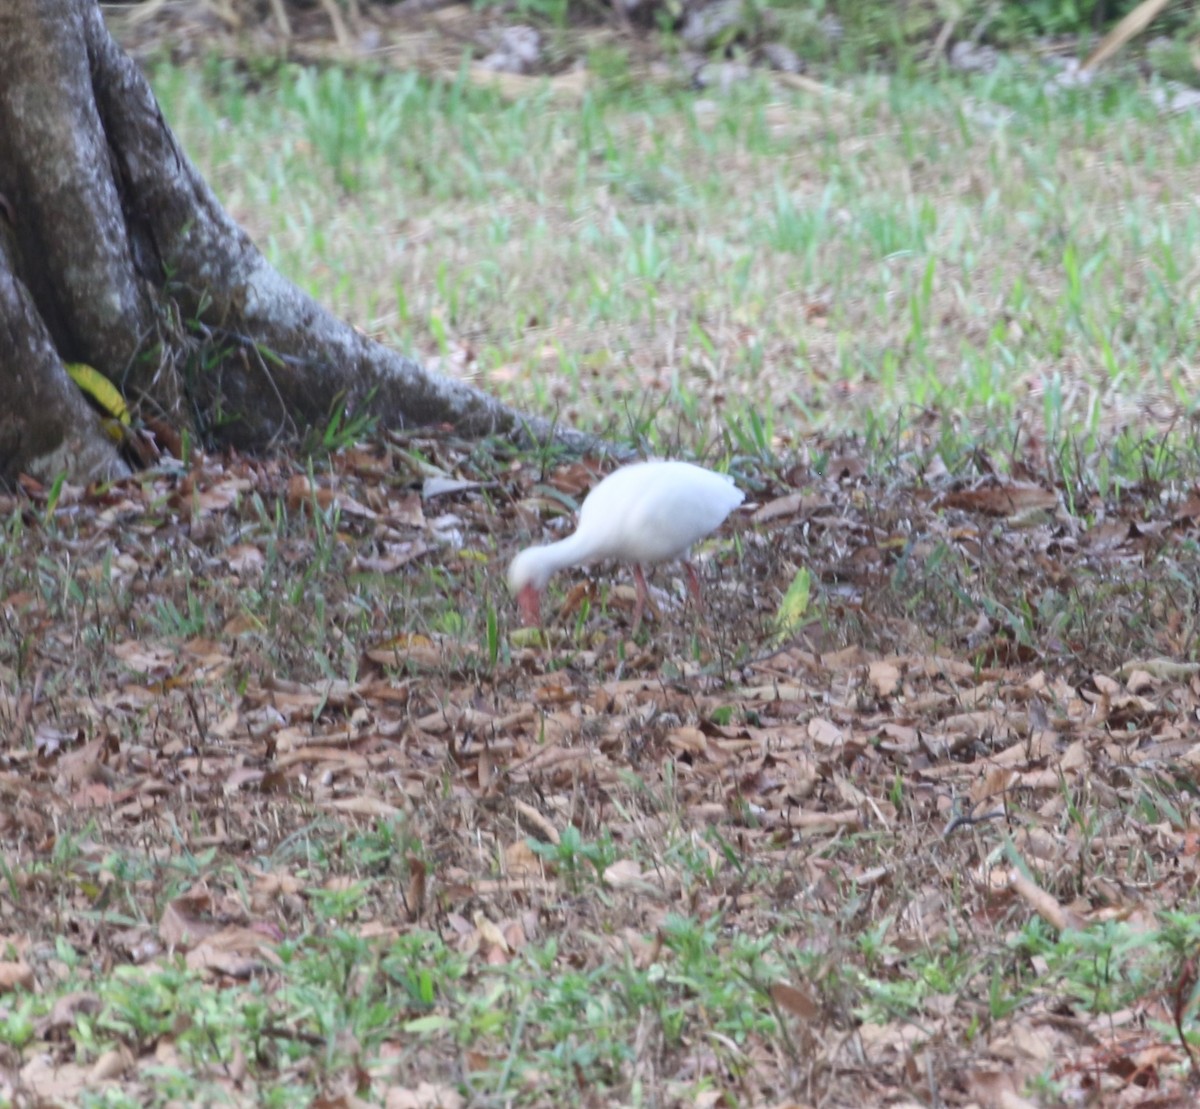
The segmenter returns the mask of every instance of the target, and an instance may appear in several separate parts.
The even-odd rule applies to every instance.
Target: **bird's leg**
[[[639,629],[645,605],[648,595],[648,590],[643,570],[640,564],[634,563],[633,570],[637,595],[633,624],[633,634],[636,635]]]
[[[520,590],[517,598],[523,626],[534,627],[541,625],[540,604],[540,593],[533,584],[528,584]]]
[[[701,612],[703,608],[702,590],[701,581],[693,565],[688,561],[684,561],[683,565],[688,579],[688,588],[693,600],[697,612]]]

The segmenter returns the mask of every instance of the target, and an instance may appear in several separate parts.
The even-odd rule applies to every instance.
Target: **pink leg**
[[[633,625],[633,635],[639,630],[644,608],[648,595],[648,590],[641,564],[634,564],[633,571],[637,594]]]
[[[703,603],[701,581],[695,569],[690,562],[685,561],[683,565],[687,575],[689,590],[692,596],[697,612],[703,611]]]
[[[642,627],[642,614],[646,609],[646,604],[650,597],[650,591],[646,584],[646,575],[639,564],[634,563],[634,584],[637,588],[637,603],[634,607],[634,635],[637,635],[637,629]]]

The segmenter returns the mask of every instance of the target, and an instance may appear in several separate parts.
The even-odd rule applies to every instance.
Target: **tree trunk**
[[[469,437],[497,434],[543,439],[552,433],[545,421],[529,420],[470,386],[426,371],[416,362],[360,335],[279,275],[227,214],[170,133],[142,72],[110,37],[94,0],[1,0],[0,9],[0,387],[10,400],[0,405],[0,481],[11,483],[22,471],[44,480],[65,470],[74,481],[110,478],[128,471],[116,446],[63,368],[65,363],[84,363],[101,371],[151,426],[188,431],[204,444],[259,451],[331,419],[375,418],[385,426],[448,424]],[[588,439],[568,432],[570,445],[584,446]]]

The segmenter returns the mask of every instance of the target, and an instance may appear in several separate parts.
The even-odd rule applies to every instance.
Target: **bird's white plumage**
[[[582,506],[577,534],[585,535],[593,551],[591,558],[614,558],[644,564],[666,561],[686,555],[692,544],[714,531],[745,498],[728,477],[686,462],[672,461],[651,461],[624,467],[613,472],[591,491]]]
[[[627,561],[639,566],[685,557],[693,544],[719,527],[729,514],[744,500],[744,494],[726,476],[686,462],[657,460],[628,465],[611,473],[590,491],[582,506],[576,531],[569,537],[556,543],[524,550],[510,563],[509,585],[516,594],[530,586],[539,591],[556,571],[565,567],[607,559]]]

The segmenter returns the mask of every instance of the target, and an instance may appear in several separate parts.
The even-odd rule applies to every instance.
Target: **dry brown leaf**
[[[0,963],[0,992],[6,993],[18,990],[33,991],[35,984],[35,979],[32,969],[23,961],[5,961]]]
[[[390,574],[429,552],[432,548],[422,539],[404,541],[384,544],[381,554],[355,554],[353,565],[357,570],[370,573]]]
[[[1200,663],[1188,662],[1167,658],[1155,658],[1146,660],[1132,660],[1123,664],[1116,672],[1117,676],[1123,678],[1134,672],[1144,672],[1156,679],[1179,682],[1184,681],[1200,673]]]
[[[159,938],[169,949],[186,950],[220,929],[212,920],[213,906],[211,897],[205,890],[198,890],[169,902],[164,909],[158,925]]]
[[[346,798],[340,798],[327,803],[325,807],[336,811],[354,815],[392,820],[398,819],[404,815],[403,810],[374,796],[361,794]]]
[[[397,1087],[388,1090],[384,1100],[385,1109],[465,1109],[466,1104],[461,1094],[452,1086],[421,1082],[415,1088]]]
[[[1036,1109],[1036,1103],[1025,1100],[1019,1093],[1027,1081],[1026,1076],[1015,1073],[1011,1066],[1002,1069],[974,1068],[967,1072],[966,1078],[968,1090],[977,1103],[990,1109]]]
[[[173,669],[177,661],[177,650],[167,644],[126,641],[112,646],[112,653],[134,672],[147,675],[161,675]]]
[[[165,1068],[182,1068],[187,1065],[184,1057],[175,1039],[169,1036],[165,1036],[160,1038],[155,1047],[153,1056],[156,1063]]]
[[[827,748],[839,746],[844,742],[845,736],[843,730],[828,719],[818,718],[813,718],[809,723],[807,731],[810,739],[819,746]]]
[[[251,871],[256,877],[254,885],[254,891],[256,895],[272,897],[282,894],[294,895],[300,893],[305,887],[300,880],[285,872],[273,872]]]
[[[582,99],[587,90],[589,79],[586,69],[572,69],[550,78],[524,75],[493,70],[473,64],[467,71],[467,76],[473,84],[494,89],[507,99],[518,100],[527,98],[544,88],[557,99],[576,101]],[[457,80],[462,74],[458,70],[453,78]]]
[[[800,493],[790,493],[783,496],[775,498],[759,507],[751,516],[752,523],[760,524],[784,517],[798,515],[807,517],[821,511],[833,509],[833,503],[824,496]]]
[[[987,770],[985,776],[974,783],[970,791],[970,801],[977,806],[992,798],[1003,798],[1019,779],[1019,775],[1013,770],[999,766],[993,766]]]
[[[257,574],[262,568],[265,562],[265,556],[259,548],[250,544],[238,544],[228,549],[224,555],[226,564],[233,573],[239,575]]]
[[[841,828],[851,830],[861,827],[861,816],[857,810],[833,812],[806,812],[796,809],[789,809],[785,815],[786,824],[790,827],[804,830],[810,833],[832,832]]]
[[[305,475],[295,474],[289,478],[286,497],[287,506],[290,512],[295,513],[307,506],[315,499],[319,508],[326,510],[333,503],[334,495],[331,489],[315,486]]]
[[[74,790],[81,786],[92,784],[106,787],[114,780],[114,774],[108,764],[110,752],[107,740],[97,739],[61,757],[57,765],[58,773],[56,780],[57,788]],[[110,795],[105,787],[102,803],[106,803]]]
[[[1054,492],[1029,483],[1011,483],[945,493],[934,502],[933,508],[952,508],[995,516],[1011,517],[1037,510],[1052,510],[1058,507],[1058,495]]]
[[[120,1078],[128,1072],[134,1065],[134,1057],[128,1047],[121,1044],[119,1047],[105,1051],[94,1062],[88,1074],[89,1081],[93,1083],[102,1083],[106,1081]]]
[[[514,809],[519,816],[538,833],[542,840],[551,844],[557,845],[560,841],[559,833],[556,827],[534,807],[520,800],[513,800]]]
[[[880,697],[892,697],[899,691],[901,680],[901,672],[897,666],[887,661],[877,661],[869,664],[868,673],[868,679],[875,688],[876,694]]]
[[[506,964],[511,954],[507,938],[500,926],[487,917],[482,911],[477,911],[474,917],[477,936],[484,954],[485,963],[496,966]]]
[[[236,979],[248,980],[264,966],[262,960],[244,952],[230,951],[211,947],[206,943],[201,943],[186,954],[186,964],[189,970],[206,972]]]
[[[1080,67],[1082,71],[1091,71],[1121,50],[1127,43],[1147,28],[1150,24],[1167,5],[1171,0],[1143,0],[1135,8],[1125,15],[1105,36]]]
[[[19,1075],[22,1086],[36,1097],[40,1103],[54,1105],[77,1104],[85,1091],[96,1087],[89,1068],[73,1063],[58,1063],[50,1053],[36,1053],[20,1070]],[[111,1083],[102,1083],[105,1087]]]
[[[821,655],[820,662],[823,667],[833,672],[842,672],[868,665],[872,660],[872,656],[860,646],[855,645]]]
[[[38,1035],[43,1038],[53,1038],[74,1028],[78,1016],[83,1015],[92,1016],[101,1010],[102,1002],[99,995],[85,991],[75,991],[57,998],[49,1014],[38,1023]]]
[[[1085,921],[1070,909],[1060,903],[1050,894],[1042,889],[1015,869],[1009,878],[1009,884],[1038,915],[1058,931],[1081,930],[1086,926]]]
[[[405,895],[405,904],[410,920],[418,920],[423,914],[426,906],[427,868],[425,861],[417,856],[410,854],[407,859],[409,867],[409,880]]]
[[[388,666],[399,666],[407,662],[431,669],[439,667],[443,659],[442,652],[429,637],[416,633],[401,633],[365,651],[367,659]]]
[[[660,882],[665,874],[662,870],[648,875],[635,861],[628,859],[616,860],[605,869],[603,877],[606,884],[612,889],[628,891],[661,899],[666,894]]]
[[[506,871],[509,877],[516,878],[528,876],[541,876],[545,868],[541,859],[532,850],[524,839],[510,844],[505,848],[504,853]]]
[[[710,756],[715,749],[710,748],[709,737],[697,727],[688,726],[674,729],[669,733],[667,740],[670,745],[677,750],[699,755]]]
[[[772,80],[794,90],[815,96],[843,102],[851,102],[854,98],[852,93],[820,81],[804,74],[785,71],[776,71],[771,74]]]
[[[808,989],[781,982],[777,982],[770,987],[771,996],[777,1005],[794,1016],[804,1021],[814,1021],[820,1019],[822,1012],[820,1004]]]

